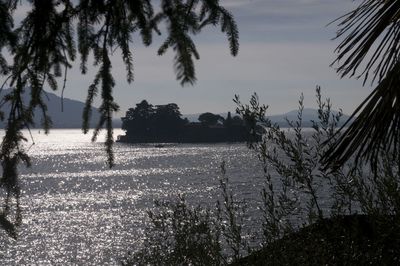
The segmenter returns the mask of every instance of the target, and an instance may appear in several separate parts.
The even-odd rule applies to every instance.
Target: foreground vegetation
[[[323,100],[317,87],[318,121],[313,121],[312,132],[306,131],[302,128],[303,98],[299,100],[298,121],[287,121],[290,127],[289,133],[272,124],[265,118],[266,106],[260,105],[255,94],[248,105],[243,105],[237,96],[235,100],[238,105],[237,111],[245,119],[254,125],[262,123],[268,131],[260,143],[249,143],[249,148],[256,152],[263,167],[265,187],[254,193],[260,193],[259,220],[260,232],[253,232],[254,236],[248,235],[250,225],[245,222],[246,212],[242,199],[236,199],[222,163],[220,183],[221,194],[215,212],[203,206],[190,207],[181,195],[176,202],[157,202],[155,208],[149,212],[150,225],[146,233],[143,249],[127,255],[122,264],[127,265],[298,265],[336,265],[377,264],[394,265],[400,263],[400,229],[399,216],[400,198],[399,187],[400,181],[399,164],[390,153],[381,154],[377,171],[371,171],[369,164],[361,162],[349,162],[343,167],[327,168],[320,164],[326,150],[340,137],[336,130],[342,113],[332,113],[330,99]]]

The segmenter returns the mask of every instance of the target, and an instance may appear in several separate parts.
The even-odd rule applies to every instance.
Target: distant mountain
[[[288,127],[288,122],[287,124],[286,117],[290,121],[297,121],[298,110],[293,110],[283,114],[267,116],[272,122],[277,124],[281,127]],[[304,127],[312,127],[312,121],[318,121],[318,110],[310,108],[304,108],[302,116],[303,124]],[[183,118],[187,118],[190,122],[198,122],[198,118],[200,114],[188,114],[186,115],[182,115]],[[339,126],[346,122],[349,118],[349,115],[343,114],[340,120],[341,122]],[[219,113],[222,117],[226,118],[227,113]],[[338,111],[331,110],[333,114],[337,114]],[[234,116],[237,114],[235,112],[231,112],[232,116]]]
[[[63,110],[62,112],[61,98],[53,93],[47,92],[43,95],[43,99],[46,104],[48,108],[48,113],[51,118],[52,122],[52,128],[81,128],[82,124],[82,114],[84,106],[83,102],[67,98],[63,98]],[[92,115],[90,123],[90,127],[95,127],[96,124],[100,117],[97,108],[92,107]],[[42,114],[40,110],[36,108],[34,122],[35,120],[35,127],[41,127]],[[6,119],[10,107],[8,106],[4,106],[3,109]],[[4,90],[0,93],[0,97],[9,93],[11,90]],[[28,101],[28,95],[24,95],[23,100],[26,104]],[[0,127],[3,128],[4,126],[4,122],[0,122]],[[116,123],[115,127],[120,127],[120,123]],[[120,118],[117,119],[116,122],[120,121]]]
[[[63,112],[61,109],[61,98],[53,93],[47,91],[43,98],[48,107],[48,111],[53,123],[51,128],[81,128],[82,124],[82,113],[85,104],[83,102],[67,98],[63,98]],[[291,121],[297,121],[297,110],[291,110],[293,111],[278,115],[267,116],[272,122],[277,124],[282,127],[288,127],[285,117]],[[311,120],[318,121],[318,114],[316,109],[308,108],[303,109],[303,127],[312,127]],[[92,117],[90,123],[91,128],[95,126],[100,116],[98,112],[97,108],[92,107]],[[35,110],[35,126],[40,128],[42,116],[40,110]],[[183,118],[187,118],[191,122],[197,122],[200,114],[190,114],[182,115]],[[116,117],[113,121],[114,128],[121,128],[122,123],[120,117]],[[341,119],[343,124],[350,117],[347,115],[343,115]],[[3,109],[7,118],[9,106],[4,106]],[[10,90],[4,90],[0,93],[0,97],[10,92]],[[220,113],[220,115],[225,118],[228,113]],[[0,122],[0,128],[4,128],[4,122]],[[23,96],[26,103],[28,102],[28,96]],[[236,116],[235,112],[231,112],[232,116]],[[333,111],[333,113],[337,113],[337,111]]]
[[[298,111],[299,110],[293,110],[283,114],[277,115],[267,116],[271,121],[272,122],[277,124],[281,127],[288,127],[288,125],[286,119],[290,121],[297,121]],[[302,122],[304,127],[309,127],[313,126],[311,121],[318,121],[318,110],[316,109],[308,108],[304,108],[302,115]],[[340,120],[340,122],[339,126],[343,125],[349,118],[350,116],[343,114]],[[332,110],[333,115],[334,114],[338,114],[338,111]]]

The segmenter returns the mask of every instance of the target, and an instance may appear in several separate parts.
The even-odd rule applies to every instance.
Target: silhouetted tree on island
[[[177,135],[181,134],[182,128],[187,122],[187,120],[181,118],[181,114],[178,106],[174,103],[163,105],[158,105],[153,119],[153,124],[156,131],[156,136],[163,136],[166,140],[174,139]]]
[[[231,117],[229,112],[227,119],[231,120],[230,125],[225,123],[226,119],[219,115],[206,112],[199,116],[199,123],[189,123],[187,119],[182,119],[181,114],[177,105],[173,103],[154,106],[144,100],[135,106],[137,108],[131,108],[126,112],[126,116],[121,118],[123,122],[122,127],[126,132],[126,136],[118,136],[121,142],[141,143],[166,142],[182,143],[227,142],[243,142],[249,140],[250,137],[248,128],[239,116]]]
[[[223,123],[225,119],[222,116],[208,112],[201,114],[198,119],[202,124],[206,126],[210,126],[217,125],[218,123],[222,124]]]
[[[122,129],[130,131],[134,128],[139,134],[144,135],[148,134],[150,130],[151,124],[151,119],[154,115],[155,111],[152,105],[148,104],[147,100],[143,100],[142,102],[136,105],[136,108],[130,108],[126,113],[126,117],[122,118]]]
[[[176,139],[181,134],[183,126],[188,123],[187,119],[183,119],[182,120],[178,105],[174,103],[154,106],[150,104],[145,100],[135,106],[137,108],[131,108],[126,112],[126,116],[121,118],[123,122],[122,129],[126,130],[126,133],[133,142],[169,142]]]

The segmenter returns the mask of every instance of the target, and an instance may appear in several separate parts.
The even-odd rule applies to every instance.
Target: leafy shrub
[[[221,246],[219,242],[220,234],[216,218],[212,217],[209,211],[199,207],[195,208],[188,207],[183,196],[179,196],[177,203],[163,202],[156,202],[154,210],[148,212],[150,220],[150,226],[146,232],[146,236],[143,249],[136,253],[129,256],[123,261],[122,265],[217,265],[221,264]]]
[[[242,104],[236,96],[237,110],[253,129],[252,134],[258,134],[256,128],[262,125],[265,129],[262,141],[248,143],[250,149],[255,151],[263,167],[265,187],[260,190],[261,202],[261,224],[263,239],[261,249],[251,251],[245,237],[244,209],[241,200],[235,199],[229,188],[229,180],[225,175],[225,168],[222,164],[222,177],[220,181],[222,199],[215,213],[200,207],[188,207],[181,196],[176,204],[165,203],[156,205],[161,209],[159,213],[149,212],[152,225],[147,233],[144,248],[125,260],[124,264],[179,265],[316,265],[332,264],[336,265],[373,264],[382,263],[391,265],[400,263],[400,166],[393,154],[388,153],[380,155],[377,171],[371,171],[370,164],[359,161],[348,161],[347,165],[330,169],[321,164],[326,152],[340,136],[337,130],[342,115],[341,111],[333,113],[331,101],[322,99],[320,88],[316,87],[316,95],[318,110],[318,121],[312,121],[312,128],[307,130],[303,128],[303,96],[300,97],[297,121],[287,121],[289,129],[282,129],[264,117],[268,106],[260,105],[256,94],[252,97],[249,104]]]

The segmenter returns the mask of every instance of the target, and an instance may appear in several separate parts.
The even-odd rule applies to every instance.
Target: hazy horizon
[[[113,72],[116,82],[114,93],[115,99],[121,108],[116,117],[123,116],[126,110],[142,99],[146,99],[154,105],[172,102],[177,103],[184,114],[200,113],[205,110],[215,113],[225,112],[236,108],[232,100],[237,93],[245,103],[255,91],[259,96],[260,102],[269,105],[268,113],[272,115],[295,109],[300,95],[304,94],[306,107],[315,107],[315,85],[321,85],[323,96],[331,98],[335,109],[342,108],[344,112],[350,114],[355,108],[371,91],[370,86],[362,87],[362,81],[347,78],[341,79],[330,65],[335,57],[334,50],[340,40],[333,40],[337,30],[336,24],[326,25],[355,7],[360,1],[286,0],[225,0],[221,3],[233,13],[239,28],[240,49],[237,57],[230,56],[226,36],[217,29],[206,29],[199,35],[194,38],[201,58],[195,62],[197,81],[193,86],[181,87],[175,76],[173,68],[173,54],[170,50],[165,56],[157,56],[157,49],[165,36],[155,36],[153,44],[149,47],[144,47],[136,36],[133,37],[133,49],[135,81],[131,84],[127,84],[125,76],[125,68],[116,51],[113,59]],[[85,100],[88,87],[92,81],[97,69],[90,66],[87,75],[80,75],[79,62],[75,62],[73,69],[69,70],[64,97],[81,101]],[[16,22],[24,15],[28,7],[20,8],[16,16]],[[56,91],[59,96],[62,91]],[[99,101],[94,101],[97,107]]]

